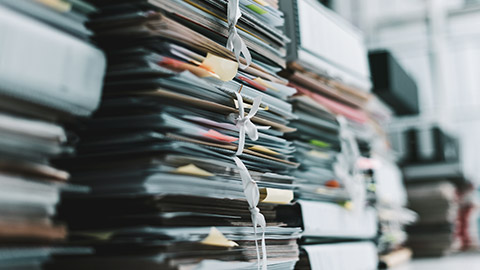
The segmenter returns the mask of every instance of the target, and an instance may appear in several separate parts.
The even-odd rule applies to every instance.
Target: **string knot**
[[[229,0],[227,7],[228,31],[228,37],[226,47],[228,49],[234,53],[237,61],[242,69],[246,68],[250,65],[252,60],[251,55],[248,49],[243,40],[237,32],[236,25],[239,19],[242,15],[239,5],[239,0]],[[246,65],[244,65],[240,62],[240,58],[241,54],[245,57]]]
[[[236,127],[238,128],[239,132],[238,149],[237,147],[236,155],[242,155],[245,143],[245,134],[247,134],[251,140],[256,141],[259,137],[258,129],[269,129],[269,127],[262,126],[258,127],[250,120],[255,116],[259,109],[262,100],[261,96],[256,97],[248,114],[249,115],[245,115],[243,100],[242,96],[239,93],[235,92],[236,97],[238,102],[238,107],[239,112],[238,116],[235,120]]]

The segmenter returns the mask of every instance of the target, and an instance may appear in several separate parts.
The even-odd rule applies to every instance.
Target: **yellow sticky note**
[[[238,70],[238,63],[212,54],[208,53],[201,66],[204,66],[219,76],[220,80],[225,81],[229,81],[233,79],[236,75]]]
[[[267,6],[270,5],[266,2],[262,0],[254,0],[255,2],[263,6]]]
[[[70,3],[62,1],[63,0],[35,0],[38,2],[42,3],[42,4],[47,6],[60,12],[68,12],[70,11],[72,7]]]
[[[293,200],[294,196],[294,192],[291,190],[287,190],[272,188],[262,188],[261,190],[260,188],[261,198],[261,202],[267,203],[286,204],[290,203]]]
[[[353,203],[350,201],[346,201],[343,203],[343,207],[348,210],[352,210],[354,207]]]
[[[279,155],[281,154],[268,148],[263,146],[257,145],[255,145],[248,148],[249,149],[258,152],[264,153],[270,155]]]
[[[211,227],[209,234],[205,239],[201,241],[202,244],[214,246],[227,247],[235,247],[239,245],[236,242],[229,240],[216,228],[215,227]]]
[[[316,150],[312,150],[308,152],[308,155],[313,156],[319,158],[326,159],[330,158],[330,155],[328,153],[322,152]]]
[[[197,176],[208,177],[213,176],[215,175],[211,173],[198,167],[193,164],[189,164],[184,166],[179,167],[175,170],[173,171],[176,173],[192,175]]]

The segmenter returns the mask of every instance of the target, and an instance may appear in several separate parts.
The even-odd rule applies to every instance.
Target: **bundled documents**
[[[61,217],[67,220],[72,232],[71,244],[94,248],[94,255],[59,257],[48,266],[54,269],[63,269],[67,266],[92,269],[117,268],[121,269],[158,267],[164,269],[258,269],[293,269],[299,253],[297,242],[301,228],[287,226],[278,219],[277,206],[291,203],[296,179],[289,173],[300,165],[293,160],[294,146],[283,134],[296,130],[287,124],[295,117],[288,99],[297,92],[275,73],[284,63],[286,36],[276,27],[283,24],[282,13],[265,2],[239,1],[239,8],[242,14],[236,28],[250,50],[253,60],[251,64],[225,48],[227,34],[233,30],[227,24],[227,7],[236,2],[216,1],[93,1],[99,8],[99,14],[92,17],[89,25],[95,32],[95,39],[106,52],[109,63],[100,107],[92,119],[79,123],[78,133],[80,140],[77,153],[62,160],[60,164],[71,172],[73,183],[89,187],[90,193],[68,196],[61,207]]]
[[[375,269],[378,263],[378,253],[397,250],[406,239],[402,225],[412,220],[412,213],[404,208],[406,199],[399,203],[397,199],[392,202],[385,202],[390,186],[395,194],[402,193],[401,176],[393,158],[385,130],[385,124],[391,119],[391,110],[374,95],[369,92],[371,84],[367,61],[367,53],[359,31],[316,1],[305,0],[291,1],[280,1],[280,7],[286,14],[286,32],[295,38],[288,48],[287,67],[280,74],[289,80],[289,85],[297,90],[297,94],[290,98],[296,118],[289,124],[297,130],[285,136],[293,142],[295,147],[294,160],[300,164],[299,168],[291,173],[297,178],[295,194],[297,204],[280,207],[280,215],[290,226],[301,226],[304,230],[301,240],[302,258],[296,267],[300,269]],[[342,254],[329,257],[328,263],[316,256],[324,256],[331,247],[324,242],[349,241],[362,241],[366,260],[350,265],[344,261],[351,257],[353,263],[358,254],[352,247],[358,243],[337,244]],[[392,224],[399,224],[394,230],[388,223],[382,210],[403,213],[400,219],[390,220]],[[386,242],[393,233],[397,238],[395,244]],[[389,181],[391,171],[398,173],[393,181]],[[384,188],[377,195],[377,185]],[[373,244],[377,239],[380,246]],[[379,221],[382,225],[378,233]]]
[[[86,190],[69,184],[70,173],[53,165],[52,160],[63,154],[70,154],[74,151],[73,142],[74,136],[64,127],[76,116],[88,116],[96,109],[100,97],[105,65],[105,58],[102,52],[89,43],[90,32],[84,25],[87,15],[96,11],[92,6],[82,1],[16,1],[2,0],[0,4],[0,23],[2,27],[0,34],[0,105],[0,182],[2,187],[0,191],[0,239],[2,243],[0,250],[0,269],[39,269],[55,254],[82,254],[89,253],[91,249],[80,247],[65,247],[64,243],[67,237],[67,226],[57,218],[57,209],[62,191],[82,192]]]

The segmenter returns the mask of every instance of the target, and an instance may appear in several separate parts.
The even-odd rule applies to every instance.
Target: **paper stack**
[[[408,186],[409,207],[419,214],[419,219],[417,223],[408,228],[409,237],[408,244],[412,249],[415,256],[440,256],[448,254],[459,249],[462,244],[457,234],[459,229],[458,223],[459,207],[460,199],[457,193],[457,188],[452,184],[446,181],[438,181],[430,183],[420,183]]]
[[[288,173],[299,166],[293,159],[294,146],[281,136],[295,130],[287,125],[294,116],[291,104],[286,100],[297,91],[287,86],[287,82],[275,74],[284,64],[286,36],[276,27],[283,24],[282,13],[276,9],[275,1],[239,1],[239,9],[235,9],[235,1],[93,1],[102,11],[89,23],[96,33],[96,38],[107,54],[109,63],[101,106],[92,119],[85,122],[76,157],[63,160],[62,165],[71,170],[73,182],[91,188],[88,195],[67,197],[60,210],[72,230],[72,243],[93,247],[96,253],[88,256],[59,257],[50,265],[51,269],[159,268],[164,269],[257,269],[258,265],[272,269],[292,269],[298,258],[298,240],[300,228],[287,226],[278,220],[276,206],[292,201],[295,178]],[[253,63],[241,71],[233,53],[224,47],[229,31],[237,42],[236,30],[251,50]],[[242,13],[235,31],[227,22],[227,7],[232,14]],[[249,62],[240,57],[242,65]],[[265,250],[268,260],[264,260]]]
[[[294,111],[299,114],[299,119],[291,124],[299,130],[291,135],[297,149],[295,155],[296,159],[301,165],[294,175],[298,178],[296,191],[297,205],[282,207],[279,213],[283,220],[292,226],[300,226],[304,229],[302,236],[301,257],[297,269],[370,269],[378,263],[376,246],[371,242],[357,242],[363,240],[373,240],[377,235],[377,213],[371,205],[372,198],[368,198],[367,189],[372,187],[368,184],[367,170],[357,167],[362,159],[366,163],[372,163],[369,154],[369,149],[360,150],[357,138],[346,124],[345,118],[333,113],[311,95],[305,95],[307,89],[293,84],[301,94],[293,97]],[[326,242],[346,241],[355,240],[355,242],[347,242],[324,246]],[[349,254],[349,263],[344,263],[345,254]],[[325,255],[325,250],[332,250],[331,256]],[[351,267],[350,263],[355,264],[356,268]],[[326,262],[325,256],[331,258]],[[347,137],[341,137],[346,133]]]
[[[0,162],[0,183],[2,184],[0,204],[0,238],[3,244],[0,250],[0,268],[18,266],[33,267],[40,266],[53,250],[48,248],[49,245],[58,245],[66,236],[66,227],[54,221],[55,207],[59,200],[59,194],[63,184],[68,180],[69,173],[51,167],[48,161],[51,157],[59,154],[63,151],[62,144],[66,139],[65,133],[61,126],[51,123],[30,118],[13,116],[10,112],[2,111],[0,117],[0,143],[1,147]]]
[[[379,161],[380,165],[373,171],[376,178],[376,207],[378,212],[380,228],[379,226],[380,235],[378,239],[378,248],[380,256],[380,265],[382,269],[387,269],[395,267],[410,260],[412,256],[412,251],[406,247],[407,237],[406,226],[411,224],[416,221],[417,217],[416,213],[406,208],[407,204],[407,193],[403,183],[403,178],[400,170],[394,161],[391,151],[378,151],[374,158]]]
[[[458,138],[451,133],[446,131],[438,125],[426,122],[416,127],[406,127],[397,138],[397,144],[408,142],[403,159],[403,171],[408,193],[409,207],[418,213],[418,222],[408,228],[409,239],[408,244],[413,251],[413,256],[443,256],[457,251],[469,249],[476,246],[470,234],[476,234],[475,230],[471,230],[471,224],[475,216],[473,186],[470,182],[461,165],[461,155]]]
[[[70,137],[63,126],[76,116],[87,116],[95,109],[99,99],[105,65],[105,58],[102,52],[87,42],[89,32],[83,25],[83,21],[89,13],[94,11],[93,7],[81,1],[14,1],[2,0],[0,4],[0,23],[2,27],[0,33],[0,136],[0,238],[2,244],[0,248],[0,269],[41,269],[42,264],[54,254],[86,253],[90,250],[82,248],[62,247],[67,234],[66,226],[56,219],[56,206],[60,199],[60,192],[66,190],[78,190],[68,184],[70,176],[68,172],[58,169],[51,164],[51,159],[74,150],[71,144],[67,144]]]
[[[297,151],[293,154],[300,167],[292,174],[297,177],[295,196],[298,204],[281,207],[280,216],[290,225],[304,228],[301,240],[301,258],[296,267],[300,269],[375,269],[378,263],[378,249],[374,242],[378,235],[378,222],[377,201],[385,195],[376,194],[376,185],[380,183],[387,187],[390,175],[383,173],[380,169],[384,164],[399,172],[392,157],[384,127],[390,118],[391,110],[369,92],[370,85],[367,52],[360,32],[316,1],[304,0],[288,1],[280,1],[280,7],[286,14],[286,27],[288,36],[296,38],[289,48],[288,68],[280,73],[289,80],[289,85],[297,89],[298,93],[290,99],[297,119],[292,120],[291,125],[298,130],[285,136],[294,142]],[[392,189],[404,188],[399,181]],[[397,209],[404,210],[401,202]],[[401,181],[401,174],[395,179]]]

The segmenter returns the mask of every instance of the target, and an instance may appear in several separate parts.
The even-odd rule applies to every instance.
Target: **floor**
[[[469,253],[467,254],[459,254],[441,258],[421,259],[414,259],[411,263],[392,269],[393,270],[458,270],[480,270],[480,253]]]

